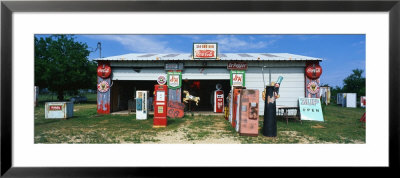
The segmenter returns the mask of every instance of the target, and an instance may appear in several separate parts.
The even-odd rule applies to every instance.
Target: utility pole
[[[99,58],[101,58],[101,42],[98,42],[97,45],[96,49],[89,52],[97,52],[95,51],[99,50]]]
[[[98,41],[96,50],[99,49],[99,58],[101,58],[101,42],[99,42]]]

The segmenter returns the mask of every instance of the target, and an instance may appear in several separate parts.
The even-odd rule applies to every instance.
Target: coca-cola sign
[[[62,110],[62,106],[60,105],[50,105],[49,108],[49,110]]]
[[[227,69],[232,70],[246,70],[247,68],[247,63],[243,62],[229,62],[227,68]]]
[[[105,63],[103,64],[99,64],[97,70],[97,75],[102,78],[108,78],[111,74],[111,66],[110,68],[109,64]]]
[[[217,57],[217,43],[193,43],[193,59],[216,59]]]
[[[305,73],[306,71],[306,76],[311,79],[317,79],[321,76],[322,72],[322,69],[320,65],[318,64],[311,64],[307,66],[305,70],[306,70]]]

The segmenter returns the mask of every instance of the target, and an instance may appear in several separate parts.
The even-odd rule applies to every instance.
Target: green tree
[[[95,88],[96,84],[96,63],[88,60],[90,52],[86,43],[77,42],[72,35],[52,35],[48,37],[35,38],[35,85],[41,88],[48,88],[50,91],[57,92],[58,100],[64,100],[64,93],[67,91],[71,91],[76,93],[79,89],[84,89]]]
[[[365,77],[362,77],[362,73],[365,72],[361,69],[355,69],[354,68],[353,73],[343,80],[344,84],[343,88],[343,92],[350,93],[357,93],[357,96],[365,96],[366,88],[366,81]]]

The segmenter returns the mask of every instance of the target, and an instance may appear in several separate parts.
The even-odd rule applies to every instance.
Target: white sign
[[[320,99],[318,98],[306,98],[300,97],[299,100],[299,105],[301,120],[323,121],[324,121],[321,105]]]
[[[232,83],[233,86],[243,86],[243,74],[233,74]]]
[[[193,59],[216,59],[217,57],[217,43],[193,43]]]
[[[157,101],[165,101],[165,92],[163,91],[157,91]]]

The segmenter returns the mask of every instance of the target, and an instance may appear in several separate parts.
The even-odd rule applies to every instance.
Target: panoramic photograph
[[[35,34],[34,39],[34,144],[41,144],[366,144],[366,34],[184,34]]]

